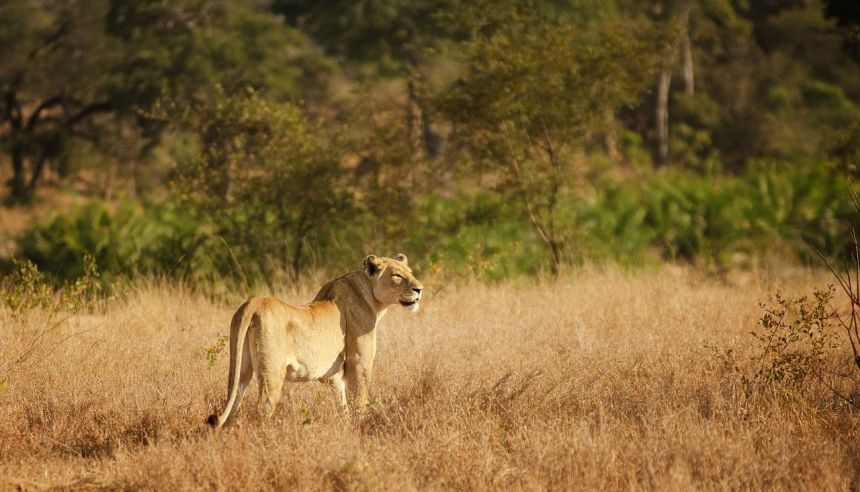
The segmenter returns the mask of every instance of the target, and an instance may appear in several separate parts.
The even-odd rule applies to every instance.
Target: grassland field
[[[525,281],[490,284],[427,279],[427,294],[417,315],[393,307],[381,324],[370,407],[346,416],[340,413],[330,387],[319,383],[289,384],[272,421],[261,419],[256,410],[256,383],[249,389],[236,424],[216,433],[204,426],[205,418],[225,402],[228,354],[225,348],[211,364],[206,354],[228,330],[229,317],[242,299],[215,300],[204,291],[168,281],[138,281],[120,296],[106,300],[95,313],[73,316],[56,325],[36,310],[21,319],[0,310],[0,489],[86,488],[182,490],[401,490],[788,489],[843,490],[860,488],[860,420],[855,409],[839,404],[827,389],[812,385],[800,398],[782,399],[766,392],[751,392],[717,352],[731,347],[742,370],[756,346],[750,334],[763,312],[759,303],[779,289],[788,294],[804,294],[833,282],[824,271],[768,272],[718,279],[691,269],[669,266],[635,272],[590,268],[554,281]],[[318,284],[311,281],[276,294],[288,302],[301,303],[311,299]]]

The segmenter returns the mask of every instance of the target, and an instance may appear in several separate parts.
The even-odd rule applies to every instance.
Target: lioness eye
[[[402,278],[401,275],[394,273],[396,274],[392,274],[392,277],[395,278]]]

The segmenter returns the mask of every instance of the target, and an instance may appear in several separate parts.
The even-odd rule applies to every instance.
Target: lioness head
[[[371,282],[373,294],[377,301],[385,305],[400,304],[410,310],[414,311],[418,309],[423,289],[423,284],[413,276],[412,271],[409,267],[407,257],[401,253],[392,258],[371,256],[367,256],[363,262],[364,273]]]

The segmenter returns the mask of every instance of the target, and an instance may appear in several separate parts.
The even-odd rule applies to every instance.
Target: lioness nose
[[[420,294],[422,290],[422,288],[415,287],[414,286],[412,290],[417,294]]]

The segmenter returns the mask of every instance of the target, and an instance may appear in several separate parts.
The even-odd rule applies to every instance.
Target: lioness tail
[[[244,304],[236,313],[231,321],[231,352],[230,371],[232,378],[229,382],[229,389],[228,398],[221,416],[212,415],[207,419],[207,423],[214,428],[222,427],[230,415],[237,397],[241,370],[244,342],[255,311],[252,306],[253,298]],[[240,321],[237,328],[236,321]]]

